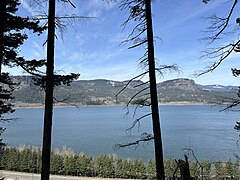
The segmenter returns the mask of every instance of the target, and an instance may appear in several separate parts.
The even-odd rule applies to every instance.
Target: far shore
[[[56,103],[55,102],[54,107],[59,107],[57,108],[64,107],[82,107],[101,106],[124,106],[127,104],[115,104],[97,105],[85,105],[78,103]],[[191,106],[198,105],[213,105],[211,104],[202,103],[192,102],[168,102],[164,103],[159,103],[159,105],[164,106],[178,106],[187,105]],[[44,108],[44,104],[40,103],[12,103],[14,104],[14,108]]]

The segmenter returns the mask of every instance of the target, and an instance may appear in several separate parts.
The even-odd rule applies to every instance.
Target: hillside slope
[[[57,101],[61,102],[76,103],[82,105],[102,105],[123,104],[127,102],[139,89],[147,86],[138,86],[143,82],[139,81],[133,81],[116,99],[116,94],[120,91],[127,82],[127,81],[120,82],[102,79],[96,80],[81,80],[75,81],[69,86],[62,86],[56,87],[54,94]],[[236,98],[236,86],[229,87],[221,86],[221,90],[214,85],[204,86],[196,84],[193,80],[187,79],[174,79],[157,84],[158,89],[159,103],[179,102],[202,103],[227,102],[229,98]],[[20,83],[18,87],[13,94],[15,97],[14,102],[19,104],[24,103],[44,103],[44,94],[43,90],[36,86],[32,80],[30,76],[15,76],[14,80]]]

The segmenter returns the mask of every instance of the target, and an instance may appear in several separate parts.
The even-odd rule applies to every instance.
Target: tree
[[[219,179],[224,178],[222,177],[226,175],[225,169],[223,165],[223,162],[222,161],[218,161],[215,163],[216,175],[217,179]]]
[[[81,152],[78,156],[77,163],[78,172],[80,176],[86,176],[91,177],[93,174],[93,158],[90,156],[85,155],[82,153]]]
[[[96,164],[97,175],[101,177],[114,177],[114,173],[113,158],[111,155],[102,155],[98,157],[97,156],[95,163],[96,163],[95,166]]]
[[[19,0],[0,0],[0,25],[1,23],[0,30],[0,121],[9,121],[10,119],[4,118],[4,114],[13,112],[13,105],[9,101],[14,98],[12,96],[12,92],[14,89],[16,84],[12,82],[11,78],[10,78],[8,73],[2,73],[2,66],[6,66],[11,67],[16,66],[20,66],[24,69],[28,68],[28,71],[34,71],[36,67],[40,67],[44,64],[43,60],[38,62],[35,60],[26,60],[18,54],[18,49],[24,42],[24,41],[28,39],[28,35],[21,30],[25,30],[24,29],[28,30],[33,31],[33,33],[41,34],[46,28],[39,25],[39,21],[31,20],[29,18],[25,18],[17,15],[18,6],[20,5]],[[5,129],[2,127],[0,127],[1,134]],[[0,141],[1,146],[5,144],[0,139]]]
[[[122,10],[129,10],[130,14],[127,19],[123,24],[124,29],[130,21],[136,23],[127,40],[123,41],[123,44],[132,43],[129,48],[130,49],[136,48],[140,46],[145,46],[145,52],[143,56],[138,59],[145,72],[141,73],[130,80],[117,95],[121,93],[130,83],[137,79],[140,79],[147,75],[149,76],[149,81],[140,83],[134,87],[140,89],[137,93],[133,95],[126,105],[128,107],[130,103],[136,105],[135,113],[138,107],[149,106],[151,107],[151,113],[146,114],[135,120],[129,130],[135,127],[135,125],[140,123],[141,120],[149,116],[152,118],[153,135],[148,133],[143,133],[141,139],[129,144],[118,144],[117,146],[121,148],[132,145],[137,145],[141,142],[145,142],[150,140],[154,140],[155,155],[156,165],[157,179],[165,179],[163,157],[163,149],[161,133],[160,123],[158,102],[156,80],[156,72],[162,74],[166,70],[177,70],[177,67],[174,65],[169,66],[167,65],[162,65],[158,67],[155,66],[154,44],[153,29],[152,25],[151,0],[122,0],[121,6],[120,6]]]
[[[227,15],[223,17],[220,17],[216,15],[213,15],[207,18],[210,22],[211,23],[209,27],[208,26],[208,30],[212,35],[210,36],[205,38],[205,39],[210,41],[210,44],[217,42],[225,37],[229,38],[230,36],[232,40],[227,40],[230,42],[228,43],[224,42],[219,46],[215,48],[210,48],[205,51],[203,57],[208,57],[215,60],[207,69],[197,74],[197,76],[199,76],[213,71],[219,66],[226,60],[227,60],[230,55],[240,52],[240,28],[239,30],[240,24],[240,17],[235,17],[234,12],[237,11],[237,6],[239,5],[239,1],[237,0],[230,0],[232,1],[228,1],[228,3],[232,3]],[[230,103],[227,107],[222,110],[229,110],[229,109],[238,107],[240,104],[240,88],[238,88],[237,97],[238,98],[235,98],[229,99]],[[238,77],[240,76],[240,69],[235,67],[231,68],[231,69],[233,76]],[[235,127],[233,128],[239,131],[240,129],[240,121],[237,121]],[[203,2],[207,4],[210,0],[203,0]],[[237,27],[233,27],[232,25],[233,21],[236,26],[237,23]]]
[[[63,159],[64,159],[60,154],[52,152],[51,155],[51,159],[50,170],[51,174],[61,174],[63,171]]]
[[[227,60],[230,55],[240,52],[240,41],[239,37],[240,17],[236,18],[234,14],[237,10],[237,5],[238,7],[239,1],[237,0],[231,0],[225,3],[231,3],[231,6],[228,12],[228,14],[222,17],[215,14],[210,16],[210,17],[205,18],[210,22],[210,26],[207,28],[207,32],[211,35],[202,39],[207,40],[212,46],[215,42],[217,45],[217,47],[212,47],[207,49],[203,51],[203,56],[201,57],[207,57],[214,60],[214,62],[208,67],[204,70],[196,73],[197,77],[202,75],[213,71],[219,66],[226,60]],[[238,98],[236,99],[229,99],[231,102],[224,110],[234,107],[238,106],[240,103],[240,89],[238,89],[238,93],[237,94]],[[233,76],[238,77],[240,74],[240,69],[234,67],[231,69]],[[210,2],[210,0],[209,0],[201,0],[206,4]],[[223,43],[219,42],[221,39]],[[222,5],[226,6],[226,4]],[[235,24],[235,26],[232,25]]]
[[[43,140],[42,159],[42,165],[41,180],[49,180],[50,165],[51,143],[52,125],[53,103],[53,88],[54,84],[53,80],[54,72],[54,51],[55,29],[55,0],[49,0],[48,22],[48,34],[47,43],[48,41],[47,48],[47,55],[46,76],[46,90],[45,101],[44,122]]]
[[[74,74],[62,76],[63,75],[55,75],[54,72],[54,56],[55,38],[56,18],[55,13],[56,5],[56,1],[54,0],[49,0],[48,7],[48,11],[47,22],[48,26],[47,45],[47,53],[46,72],[46,76],[41,76],[36,79],[37,80],[37,84],[42,86],[45,90],[45,98],[44,121],[43,138],[42,159],[42,166],[41,179],[44,180],[49,180],[50,168],[51,143],[52,129],[52,123],[53,117],[52,119],[53,111],[53,98],[54,100],[53,94],[54,86],[62,84],[68,84],[73,80],[78,78],[80,74]],[[72,4],[70,0],[61,0],[64,2],[68,2]]]

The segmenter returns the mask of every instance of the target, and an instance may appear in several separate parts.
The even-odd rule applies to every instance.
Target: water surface
[[[149,112],[149,108],[143,108],[139,109],[133,118],[134,107],[129,108],[130,113],[124,117],[127,110],[120,106],[93,106],[91,107],[63,107],[55,108],[54,113],[52,146],[55,148],[61,148],[64,146],[70,147],[76,152],[82,152],[96,156],[100,154],[105,154],[114,153],[123,157],[135,157],[145,159],[153,158],[153,142],[139,144],[139,147],[125,148],[121,150],[114,148],[117,143],[127,143],[138,139],[143,132],[152,132],[151,121],[149,117],[141,120],[140,126],[137,125],[132,131],[126,131],[127,127],[131,127],[133,120]],[[182,158],[184,151],[181,149],[190,148],[194,150],[196,156],[200,159],[208,159],[213,161],[218,160],[226,160],[230,158],[234,159],[233,153],[240,154],[240,148],[236,144],[238,138],[238,134],[233,128],[239,116],[239,112],[219,112],[220,107],[204,106],[160,106],[160,112],[162,133],[164,146],[164,154],[166,158]],[[43,108],[19,108],[12,114],[7,117],[19,118],[12,122],[3,124],[7,129],[3,135],[4,140],[10,146],[19,146],[20,144],[33,145],[41,147],[42,141],[43,116],[44,112]]]

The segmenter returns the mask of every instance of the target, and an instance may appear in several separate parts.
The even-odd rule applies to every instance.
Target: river
[[[116,154],[122,157],[127,157],[141,158],[145,160],[154,157],[153,146],[152,142],[146,143],[142,143],[137,146],[121,149],[114,148],[116,144],[132,142],[140,138],[141,134],[145,132],[151,133],[152,126],[150,117],[142,119],[140,123],[130,131],[126,131],[132,124],[135,119],[149,112],[150,108],[139,108],[134,116],[134,107],[129,107],[129,114],[125,114],[128,110],[121,106],[89,106],[85,107],[58,107],[54,109],[53,134],[52,144],[53,148],[60,148],[66,146],[72,149],[76,152],[82,152],[96,156],[100,154]],[[182,150],[186,147],[193,150],[197,158],[201,160],[206,159],[213,161],[222,160],[235,159],[234,154],[240,154],[240,148],[237,143],[240,134],[234,130],[234,126],[239,116],[239,112],[219,112],[220,107],[197,105],[184,105],[178,106],[171,105],[167,106],[160,106],[160,114],[165,158],[183,158],[183,153],[191,153]],[[9,146],[30,145],[41,147],[42,141],[42,133],[44,108],[18,108],[13,114],[6,116],[9,118],[18,118],[8,123],[4,123],[1,125],[8,128],[2,135],[4,140]]]

